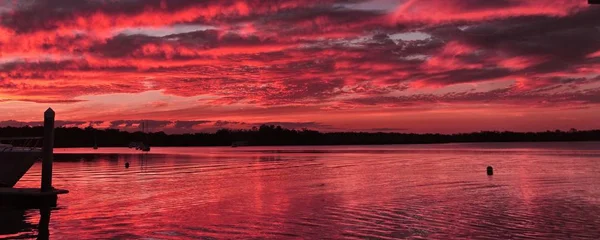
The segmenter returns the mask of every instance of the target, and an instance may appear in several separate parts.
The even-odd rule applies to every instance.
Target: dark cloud
[[[91,53],[113,58],[120,57],[129,56],[133,54],[133,52],[146,44],[150,43],[154,43],[162,41],[160,37],[156,37],[137,34],[138,35],[132,35],[120,34],[116,36],[109,39],[105,42],[92,47],[89,50]]]
[[[276,126],[280,126],[284,128],[293,129],[305,129],[303,128],[312,129],[324,129],[332,127],[329,125],[317,122],[264,122],[262,123],[254,123],[253,125],[257,127],[261,127],[259,126],[263,125],[272,126],[270,125]]]
[[[592,7],[574,14],[562,17],[540,16],[517,17],[507,19],[473,24],[468,28],[462,31],[455,27],[435,29],[429,32],[435,37],[447,40],[457,40],[487,52],[500,51],[511,56],[533,56],[542,58],[546,60],[522,71],[528,73],[556,72],[571,68],[579,64],[586,64],[587,60],[586,56],[600,49],[600,19],[596,16],[600,16],[600,9]]]
[[[195,126],[202,124],[211,123],[211,121],[174,121],[175,125],[174,128],[177,129],[191,129]]]
[[[31,32],[41,30],[54,30],[62,26],[79,24],[82,18],[90,18],[97,14],[102,14],[102,22],[98,22],[96,26],[88,27],[107,27],[111,24],[116,25],[126,22],[147,20],[149,24],[157,20],[144,16],[153,14],[169,16],[180,14],[190,9],[197,9],[195,16],[187,16],[174,19],[167,23],[212,23],[227,20],[233,22],[246,21],[257,18],[265,14],[296,9],[310,9],[317,6],[334,6],[335,3],[348,1],[327,0],[323,1],[311,0],[301,1],[277,0],[273,1],[251,0],[226,1],[212,0],[205,1],[187,0],[168,1],[160,0],[132,0],[98,1],[56,0],[34,0],[19,3],[14,11],[1,15],[2,25],[14,29],[19,32]]]
[[[41,121],[34,121],[30,122],[11,120],[8,120],[4,121],[0,121],[0,127],[21,127],[28,126],[32,127],[43,126],[44,123]],[[86,123],[88,122],[80,121],[66,121],[58,120],[56,121],[55,122],[55,127],[76,127]]]
[[[406,131],[409,129],[403,128],[371,128],[370,131],[381,132],[401,132]]]
[[[296,101],[301,102],[307,100],[314,100],[325,99],[337,94],[333,89],[340,88],[344,85],[344,81],[340,79],[327,80],[315,79],[309,79],[305,80],[299,80],[292,82],[291,81],[285,82],[284,88],[270,92],[265,95],[265,100],[277,105],[282,104],[289,103],[292,101]]]
[[[162,0],[128,0],[106,1],[90,1],[68,0],[33,0],[29,1],[19,2],[15,11],[2,15],[2,25],[12,28],[19,32],[30,32],[38,30],[53,30],[59,27],[62,22],[76,21],[77,17],[89,16],[99,12],[112,16],[134,15],[139,14],[148,9],[152,9],[173,12],[199,3],[191,0],[175,1],[169,1],[168,8],[165,8],[164,3],[161,7]]]
[[[460,69],[425,75],[424,76],[428,83],[447,85],[460,83],[491,80],[500,78],[510,76],[512,72],[510,70],[501,68],[490,68],[488,69]]]
[[[151,132],[163,131],[172,134],[196,132],[214,132],[220,129],[228,128],[229,129],[248,129],[254,127],[259,127],[262,125],[270,125],[279,126],[292,129],[327,129],[332,127],[326,124],[315,122],[270,122],[250,123],[234,121],[224,121],[226,120],[210,121],[201,120],[195,121],[174,121],[152,120],[117,120],[108,122],[108,128],[114,129],[118,129],[126,131],[142,131],[142,124],[146,124],[146,131]],[[66,121],[58,120],[54,123],[56,127],[87,127],[85,126],[101,127],[107,123],[103,121],[94,121],[90,122],[82,121]],[[43,122],[39,121],[28,122],[12,120],[0,121],[0,127],[18,127],[29,126],[33,127],[38,126],[43,126]]]
[[[456,8],[463,9],[467,11],[490,10],[506,8],[510,7],[519,6],[521,1],[509,0],[498,0],[490,1],[468,0],[453,0],[455,1],[450,0]]]
[[[134,125],[132,124],[138,124],[142,121],[136,121],[120,120],[110,121],[110,127],[108,128],[119,128],[121,127],[126,128],[130,128]]]
[[[536,107],[548,107],[576,105],[583,106],[590,104],[598,104],[600,100],[600,88],[595,88],[582,90],[575,87],[576,91],[555,90],[570,86],[566,83],[557,86],[553,84],[548,84],[542,88],[534,88],[530,90],[525,90],[521,89],[517,86],[513,86],[489,91],[475,92],[452,92],[444,94],[416,94],[408,96],[394,97],[387,97],[377,96],[356,98],[344,101],[349,104],[372,105],[382,105],[398,107],[410,107],[428,104],[450,103],[473,104],[487,103],[517,105]],[[579,80],[567,83],[574,84],[578,81],[591,81],[589,80]]]
[[[231,126],[247,125],[248,124],[244,122],[232,121],[224,121],[218,120],[220,121],[215,121],[213,125],[216,127],[223,127],[225,128]]]

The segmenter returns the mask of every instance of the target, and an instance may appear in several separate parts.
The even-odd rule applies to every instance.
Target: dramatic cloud
[[[7,113],[1,118],[29,122],[49,105],[61,110],[64,119],[130,130],[138,129],[143,119],[154,119],[146,123],[148,129],[178,132],[251,127],[258,123],[280,122],[283,127],[298,128],[374,130],[399,130],[431,131],[425,126],[403,126],[404,117],[416,112],[433,121],[446,121],[465,112],[475,112],[483,109],[513,117],[527,111],[534,117],[561,111],[573,111],[579,121],[571,123],[580,129],[599,127],[582,125],[597,117],[600,67],[600,7],[578,0],[505,0],[489,1],[467,0],[281,0],[273,1],[251,0],[204,1],[130,0],[90,1],[62,0],[0,1],[0,112]],[[515,118],[509,127],[527,128]],[[458,127],[448,126],[435,131],[452,131]],[[472,125],[472,131],[487,127],[483,125]]]

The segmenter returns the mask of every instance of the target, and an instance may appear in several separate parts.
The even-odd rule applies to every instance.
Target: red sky
[[[28,1],[0,0],[0,126],[11,125],[37,124],[47,106],[54,108],[61,125],[109,127],[136,130],[141,119],[147,119],[152,129],[173,132],[209,131],[220,128],[246,128],[263,123],[271,123],[293,128],[308,128],[326,131],[354,130],[369,131],[438,132],[444,133],[489,130],[538,131],[569,128],[586,129],[600,128],[600,6],[589,6],[585,0],[305,0],[278,1],[246,0],[205,1],[187,0],[36,0]]]

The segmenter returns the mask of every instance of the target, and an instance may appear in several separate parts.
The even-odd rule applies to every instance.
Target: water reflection
[[[11,209],[0,208],[1,223],[0,226],[0,236],[8,236],[3,239],[7,239],[10,237],[15,237],[27,232],[31,232],[31,231],[35,226],[27,221],[27,218],[25,214],[25,210]]]
[[[0,239],[13,239],[17,238],[21,239],[25,238],[48,239],[50,235],[49,226],[52,208],[30,209],[18,209],[6,207],[0,207],[0,216],[2,216],[0,222]]]
[[[38,226],[38,238],[36,239],[49,239],[50,234],[49,231],[49,226],[51,214],[51,209],[49,208],[43,208],[41,209],[40,210],[40,218]]]
[[[116,153],[106,149],[107,153],[61,155],[56,157],[55,184],[71,192],[59,198],[59,209],[52,212],[49,233],[54,239],[71,236],[82,238],[141,238],[150,237],[170,239],[225,238],[300,238],[317,239],[364,238],[393,239],[401,238],[450,239],[460,238],[497,239],[533,238],[542,239],[597,239],[600,235],[600,189],[597,184],[600,180],[600,152],[588,150],[582,155],[579,150],[555,152],[522,150],[499,154],[497,148],[452,151],[439,149],[411,151],[377,147],[370,149],[337,147],[328,152],[297,148],[292,151],[279,149],[227,148],[153,148],[151,154]],[[38,165],[23,179],[22,186],[39,183]],[[25,223],[39,223],[38,213],[24,212]],[[28,234],[35,227],[18,228],[11,233]],[[494,177],[486,176],[487,165],[495,165]],[[126,161],[132,165],[128,170],[124,166]]]

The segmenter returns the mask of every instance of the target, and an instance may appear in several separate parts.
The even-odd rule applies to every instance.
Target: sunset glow
[[[59,125],[137,130],[141,120],[148,120],[151,130],[173,133],[211,131],[221,128],[248,128],[266,123],[292,128],[309,128],[323,131],[466,132],[487,130],[541,131],[559,129],[600,129],[600,5],[588,5],[586,0],[504,0],[484,1],[462,0],[297,0],[283,1],[243,0],[209,1],[183,0],[52,0],[20,1],[0,0],[0,126],[38,125],[44,110],[50,106],[56,111]]]

